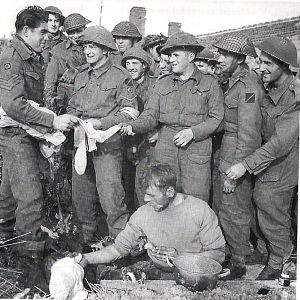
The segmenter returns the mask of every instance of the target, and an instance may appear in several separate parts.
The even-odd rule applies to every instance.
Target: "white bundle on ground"
[[[86,299],[88,293],[84,288],[83,284],[84,272],[83,268],[76,262],[75,258],[66,257],[59,260],[54,263],[51,269],[51,276],[49,286],[49,290],[52,298],[56,300],[81,300]]]

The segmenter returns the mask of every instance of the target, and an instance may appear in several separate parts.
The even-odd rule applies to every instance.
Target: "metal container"
[[[215,288],[218,280],[218,276],[222,270],[222,267],[219,263],[212,259],[200,254],[187,254],[183,255],[180,255],[171,260],[169,259],[174,266],[174,271],[175,279],[176,283],[184,286],[192,291],[196,291],[211,290]]]

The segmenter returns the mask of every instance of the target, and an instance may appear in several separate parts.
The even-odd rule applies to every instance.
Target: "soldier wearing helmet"
[[[213,74],[213,72],[214,66],[218,59],[216,58],[214,54],[210,49],[206,48],[205,48],[200,52],[198,52],[196,57],[195,60],[195,64],[198,68],[199,70],[205,74],[208,73]]]
[[[60,29],[62,26],[64,22],[64,17],[60,9],[54,6],[49,6],[44,9],[45,13],[46,12],[48,19],[48,30],[47,39],[42,53],[44,60],[45,65],[47,66],[50,60],[50,50],[56,45],[67,39]]]
[[[73,91],[73,87],[74,79],[78,71],[77,69],[87,62],[86,61],[83,51],[82,46],[78,45],[78,41],[87,24],[92,22],[76,12],[66,17],[64,21],[64,29],[68,36],[67,40],[55,46],[50,52],[51,60],[46,70],[44,95],[46,106],[59,114],[65,111],[68,101]]]
[[[160,56],[157,50],[157,48],[163,46],[168,38],[162,34],[156,35],[152,34],[145,36],[143,43],[143,49],[148,52],[151,56],[152,57],[151,72],[154,76],[159,76],[161,72],[160,67]]]
[[[274,280],[280,276],[282,267],[285,273],[284,264],[291,254],[293,248],[291,238],[291,226],[290,209],[295,186],[298,184],[299,144],[299,119],[300,85],[299,80],[294,78],[290,68],[298,67],[296,47],[290,39],[283,37],[273,36],[264,40],[257,47],[262,51],[259,58],[260,64],[260,70],[267,93],[262,102],[261,107],[263,119],[263,145],[226,171],[228,178],[235,180],[250,173],[257,175],[253,196],[258,212],[258,220],[261,230],[269,245],[269,253],[268,262],[257,278],[257,280]]]
[[[106,130],[115,125],[137,118],[138,114],[136,96],[132,80],[124,68],[112,64],[108,52],[117,50],[111,33],[102,26],[90,26],[82,34],[80,41],[83,45],[84,52],[88,64],[83,69],[75,78],[74,92],[67,109],[69,113],[85,120],[97,130]],[[84,242],[91,242],[94,236],[96,225],[95,205],[99,201],[106,216],[110,235],[115,237],[125,226],[129,216],[127,208],[124,202],[124,191],[121,180],[123,148],[121,137],[117,133],[103,143],[96,143],[97,149],[87,154],[87,166],[84,174],[79,175],[74,169],[72,179],[72,199],[79,220],[82,226]]]
[[[151,63],[151,56],[139,46],[135,46],[125,52],[121,61],[123,66],[127,69],[133,80],[133,82],[137,96],[139,111],[142,112],[146,103],[148,102],[157,78],[149,74]],[[132,137],[129,136],[124,139],[129,144],[127,148],[127,158],[137,167],[131,172],[136,175],[131,177],[136,181],[131,183],[133,188],[135,188],[135,192],[138,202],[136,205],[140,206],[145,204],[144,199],[145,194],[142,182],[148,166],[153,159],[154,153],[154,148],[157,138],[157,129],[144,136],[140,135],[136,135]],[[128,175],[128,171],[124,171],[124,175]]]
[[[251,73],[245,62],[247,55],[257,57],[252,41],[248,38],[239,33],[234,33],[223,37],[214,45],[218,50],[220,56],[218,60],[222,68],[222,72],[229,80],[226,85],[223,85],[224,90],[225,104],[224,133],[222,138],[220,154],[218,184],[214,188],[214,207],[218,214],[231,255],[230,261],[228,267],[231,272],[227,279],[233,279],[240,278],[246,274],[246,257],[251,254],[249,242],[250,236],[250,226],[252,186],[251,174],[247,174],[241,178],[238,182],[226,177],[226,173],[227,169],[236,163],[241,161],[261,146],[261,127],[262,119],[259,105],[264,95],[264,91],[262,85],[258,83],[257,77]]]
[[[159,163],[169,163],[178,175],[178,188],[184,193],[193,195],[208,202],[210,186],[211,137],[220,124],[224,115],[223,96],[219,86],[213,75],[201,73],[194,64],[196,53],[203,48],[193,35],[183,32],[178,32],[171,36],[159,52],[169,55],[173,73],[159,78],[144,110],[137,120],[123,127],[122,131],[130,134],[131,130],[136,133],[146,133],[152,130],[160,123],[162,127],[159,133],[159,138],[155,147],[155,158]]]
[[[118,48],[118,52],[112,52],[111,54],[111,58],[114,63],[117,64],[121,65],[121,60],[123,55],[125,51],[130,49],[132,47],[138,42],[142,39],[142,36],[138,29],[132,22],[127,21],[123,21],[119,23],[118,23],[111,32],[115,40],[116,44]]]

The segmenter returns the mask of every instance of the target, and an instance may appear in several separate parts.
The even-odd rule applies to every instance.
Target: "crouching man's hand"
[[[85,255],[80,253],[78,254],[74,257],[75,262],[77,263],[84,268],[88,265],[88,261],[85,256]]]

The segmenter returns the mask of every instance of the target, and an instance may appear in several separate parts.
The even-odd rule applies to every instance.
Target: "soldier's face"
[[[160,65],[159,63],[161,72],[162,75],[170,74],[171,72],[171,66],[169,56],[164,54],[161,54],[160,57]]]
[[[53,14],[49,14],[48,19],[48,31],[53,34],[56,34],[58,32],[60,25],[60,20],[58,16]]]
[[[106,59],[107,50],[104,48],[99,47],[99,46],[92,43],[86,43],[88,44],[84,44],[84,53],[86,57],[87,63],[89,63],[92,67],[96,67],[102,65]]]
[[[123,53],[127,50],[128,50],[133,47],[133,43],[132,39],[125,37],[117,36],[115,39],[117,46],[120,52]]]
[[[164,191],[160,189],[152,183],[152,184],[149,185],[145,192],[144,200],[145,202],[149,202],[149,204],[154,210],[158,212],[161,211],[169,205],[170,199],[169,199]]]
[[[210,67],[206,61],[202,60],[199,60],[195,61],[195,64],[200,71],[204,74],[207,74],[209,71]]]
[[[263,82],[266,83],[271,83],[275,84],[280,81],[281,78],[284,72],[284,69],[269,55],[263,52],[262,51],[259,58],[260,66],[260,70]]]
[[[82,35],[83,30],[84,32],[85,27],[80,27],[80,28],[68,31],[67,34],[68,34],[68,38],[75,44],[77,44],[77,43],[79,39]]]
[[[234,53],[219,49],[218,51],[220,55],[219,56],[218,61],[220,64],[222,69],[222,73],[225,74],[229,74],[229,76],[236,70],[239,64],[239,57]]]
[[[39,27],[34,28],[30,28],[26,26],[24,26],[23,31],[23,37],[26,43],[28,43],[35,51],[39,53],[43,51],[47,37],[48,27],[46,22],[42,22]]]
[[[126,62],[126,68],[130,74],[130,75],[132,79],[137,81],[143,77],[145,72],[146,67],[140,60],[132,58],[133,59],[127,59]]]
[[[171,50],[169,57],[173,73],[181,75],[182,74],[184,74],[187,69],[188,69],[189,65],[194,58],[194,55],[192,58],[191,54],[195,55],[189,51],[181,50]]]

